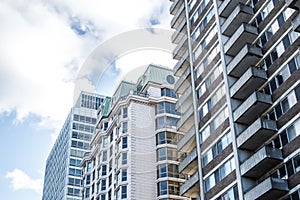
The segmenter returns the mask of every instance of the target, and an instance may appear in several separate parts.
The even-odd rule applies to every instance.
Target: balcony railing
[[[269,177],[262,182],[257,185],[243,196],[245,200],[262,199],[277,199],[280,197],[281,197],[289,191],[288,185],[286,180],[284,180],[276,178]]]
[[[177,29],[181,21],[185,17],[184,10],[184,3],[183,3],[178,10],[171,21],[171,27],[175,29]]]
[[[190,79],[191,71],[189,67],[185,69],[185,71],[179,78],[176,82],[174,86],[174,89],[176,93],[182,94],[188,87],[188,86],[192,85],[189,83],[191,83]]]
[[[249,95],[259,88],[267,79],[267,75],[265,70],[259,69],[255,67],[250,67],[236,82],[230,89],[230,93],[233,98],[242,100],[246,99]]]
[[[251,44],[257,36],[258,34],[257,28],[253,26],[246,24],[241,24],[235,31],[235,32],[226,43],[224,46],[224,51],[227,55],[234,56],[240,51],[242,47],[248,43]]]
[[[300,10],[300,4],[299,0],[286,0],[286,4],[287,6],[296,10]]]
[[[190,145],[193,143],[196,144],[195,132],[195,128],[193,125],[190,130],[186,132],[180,141],[179,141],[177,145],[177,149],[180,151],[186,152],[194,145]]]
[[[199,191],[199,179],[198,170],[190,179],[185,181],[185,182],[180,188],[180,195],[185,196],[186,193],[194,193],[194,191]],[[193,191],[188,191],[191,190]],[[188,196],[187,194],[186,196]]]
[[[192,90],[191,86],[189,86],[182,95],[181,95],[176,103],[176,110],[181,113],[187,112],[186,111],[192,103]]]
[[[277,126],[275,121],[264,119],[258,118],[255,122],[250,125],[247,129],[238,136],[237,141],[237,145],[239,148],[253,151],[263,144],[274,135],[277,131]]]
[[[229,75],[236,77],[240,77],[251,65],[255,65],[259,60],[262,56],[262,50],[259,48],[248,44],[244,46],[240,51],[231,61],[227,66],[227,71]]]
[[[272,100],[270,95],[262,93],[256,91],[249,96],[234,112],[233,115],[234,121],[240,123],[244,124],[249,125],[255,121],[264,111],[272,105]]]
[[[256,178],[256,179],[260,177],[266,173],[273,168],[282,161],[283,161],[282,153],[280,149],[273,148],[265,146],[254,154],[244,162],[241,166],[241,175],[247,177]]]
[[[191,173],[192,175],[195,171],[195,168],[197,171],[197,158],[196,160],[197,156],[197,148],[194,148],[179,165],[178,167],[179,173],[189,174]]]
[[[219,7],[219,12],[220,16],[225,17],[227,18],[233,11],[236,6],[240,3],[244,4],[248,1],[246,0],[224,0]]]
[[[177,130],[184,132],[188,131],[192,126],[194,124],[194,120],[193,116],[194,112],[193,106],[192,104],[188,110],[187,108],[187,110],[180,119],[177,123]]]
[[[240,4],[238,4],[238,5],[226,20],[222,25],[221,27],[221,31],[223,35],[229,36],[233,35],[236,29],[243,23],[248,23],[251,19],[252,18],[254,13],[252,8],[251,7]]]
[[[175,77],[176,76],[181,76],[182,74],[186,69],[189,65],[188,51],[185,52],[185,53],[176,64],[173,69]]]

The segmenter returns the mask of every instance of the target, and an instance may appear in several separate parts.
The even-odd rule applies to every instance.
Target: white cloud
[[[53,128],[58,132],[72,104],[74,80],[81,64],[89,54],[102,40],[127,30],[150,26],[150,18],[160,22],[157,26],[168,28],[170,18],[168,12],[170,2],[158,0],[128,0],[124,1],[114,0],[81,0],[75,1],[71,0],[59,1],[29,0],[25,1],[21,0],[2,0],[0,4],[0,22],[1,26],[0,39],[0,113],[16,110],[17,115],[16,120],[21,121],[31,113],[41,117],[40,127]],[[71,27],[77,22],[77,28],[87,33],[79,36]]]
[[[9,172],[7,172],[6,177],[8,179],[10,179],[11,183],[11,188],[12,186],[13,190],[32,190],[42,195],[43,181],[42,179],[33,179],[20,169],[14,169],[13,171]]]

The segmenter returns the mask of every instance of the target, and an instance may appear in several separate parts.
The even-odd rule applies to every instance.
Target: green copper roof
[[[113,95],[112,98],[107,97],[104,102],[101,108],[101,116],[107,116],[110,112],[115,103],[121,98],[129,95],[131,90],[132,91],[134,92],[131,94],[137,94],[135,93],[139,92],[150,82],[161,85],[168,86],[172,86],[175,82],[177,78],[173,76],[173,72],[172,69],[169,69],[164,67],[151,64],[147,67],[147,68],[143,75],[138,79],[137,83],[133,83],[125,81],[121,81],[121,82],[118,86]]]
[[[170,86],[174,84],[174,82],[172,83],[168,82],[167,77],[172,77],[176,80],[174,76],[173,77],[173,73],[172,69],[170,69],[163,67],[150,64],[152,65],[149,65],[145,72],[138,80],[138,85],[140,85],[144,86],[149,82],[151,82],[163,85],[170,85]]]
[[[111,110],[111,97],[106,97],[102,105],[101,106],[101,116],[106,117],[108,116]]]
[[[131,83],[126,81],[121,81],[121,82],[118,87],[113,96],[112,99],[113,102],[111,103],[114,103],[121,97],[127,96],[129,94],[130,90],[136,91],[136,85],[135,83]]]

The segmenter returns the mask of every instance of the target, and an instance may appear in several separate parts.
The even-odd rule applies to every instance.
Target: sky
[[[169,9],[171,3],[167,0],[63,0],[0,0],[0,21],[1,27],[0,38],[0,149],[2,156],[0,163],[0,186],[1,200],[36,200],[41,199],[42,193],[44,171],[46,159],[74,101],[74,88],[78,84],[77,80],[94,52],[104,47],[106,41],[120,39],[120,35],[129,31],[144,28],[151,32],[155,28],[169,29],[170,20]],[[80,79],[80,85],[84,85],[83,89],[94,91],[107,95],[111,94],[115,85],[133,69],[151,63],[166,65],[173,67],[173,63],[170,52],[144,48],[139,50],[118,54],[111,61],[111,65],[103,67],[105,74],[94,74],[100,87],[89,79]],[[129,81],[134,79],[131,72]]]

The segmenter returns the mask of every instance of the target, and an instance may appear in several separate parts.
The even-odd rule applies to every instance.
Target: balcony
[[[240,51],[231,61],[227,66],[227,73],[232,76],[236,77],[240,77],[249,67],[251,65],[255,65],[259,60],[262,56],[262,52],[260,48],[253,46],[251,46],[248,44],[244,46]]]
[[[170,8],[170,14],[174,15],[179,9],[180,7],[183,3],[183,1],[181,0],[174,0],[174,1]]]
[[[190,69],[188,66],[185,71],[179,78],[176,82],[174,86],[174,88],[175,92],[181,94],[186,91],[188,87],[189,87],[191,83],[190,79],[191,75]]]
[[[179,60],[181,57],[182,59],[182,57],[187,50],[188,40],[187,41],[187,36],[185,35],[181,40],[179,43],[175,48],[173,52],[173,58]]]
[[[226,43],[224,46],[224,51],[227,55],[234,56],[240,51],[242,47],[248,43],[251,44],[257,36],[258,34],[257,28],[247,24],[241,24],[241,25],[230,38]]]
[[[253,151],[255,150],[262,145],[271,137],[277,132],[277,126],[275,121],[264,119],[259,118],[253,123],[243,132],[238,136],[237,141],[237,145],[240,149],[244,149]]]
[[[178,167],[179,173],[188,174],[193,174],[197,171],[198,167],[198,163],[196,157],[197,159],[197,150],[195,147],[192,152],[190,152],[184,160],[180,163]]]
[[[300,34],[300,14],[298,14],[295,19],[294,19],[292,23],[294,31],[299,32]]]
[[[176,64],[173,69],[174,75],[177,76],[181,76],[182,74],[182,73],[187,69],[185,68],[189,66],[188,51],[186,51],[184,55],[182,57]]]
[[[224,0],[219,7],[219,13],[221,17],[225,17],[227,18],[233,11],[239,3],[244,4],[248,1],[246,0]]]
[[[190,130],[185,133],[182,139],[178,142],[177,146],[177,150],[183,152],[187,152],[189,151],[196,146],[195,129],[194,125]]]
[[[175,30],[171,37],[172,44],[173,43],[178,44],[181,40],[186,34],[186,24],[187,26],[186,20],[182,20],[176,31]]]
[[[182,132],[186,132],[187,131],[191,128],[194,123],[194,112],[193,105],[191,105],[183,115],[177,123],[177,130]]]
[[[277,178],[273,178],[269,177],[262,182],[257,185],[243,196],[245,200],[262,199],[277,199],[285,194],[289,191],[288,186],[286,180],[284,180]]]
[[[280,149],[273,148],[265,146],[254,154],[244,162],[243,163],[240,167],[241,171],[241,175],[247,177],[258,179],[259,178],[277,165],[281,162],[283,161],[282,153]]]
[[[177,29],[180,23],[185,17],[184,7],[184,3],[182,3],[180,7],[177,11],[172,20],[171,21],[171,28]]]
[[[186,91],[181,95],[176,104],[176,110],[181,113],[185,113],[186,111],[193,102],[192,101],[192,90],[190,85],[187,90],[186,88]]]
[[[186,196],[191,198],[195,198],[199,196],[199,189],[200,191],[199,181],[198,170],[190,179],[185,181],[185,182],[180,188],[180,195],[182,196]]]
[[[300,10],[300,4],[299,0],[286,0],[286,4],[287,6],[296,10]]]
[[[254,13],[252,8],[241,4],[238,4],[238,5],[233,11],[223,24],[221,27],[221,31],[223,35],[230,36],[231,36],[242,23],[248,23],[253,16]]]
[[[230,89],[230,93],[232,98],[243,100],[247,98],[250,94],[257,90],[267,79],[267,76],[266,71],[259,69],[255,67],[250,67],[236,82]]]
[[[249,125],[250,124],[255,120],[268,108],[272,105],[272,100],[270,95],[258,92],[254,92],[234,111],[233,115],[234,121],[240,123]]]

